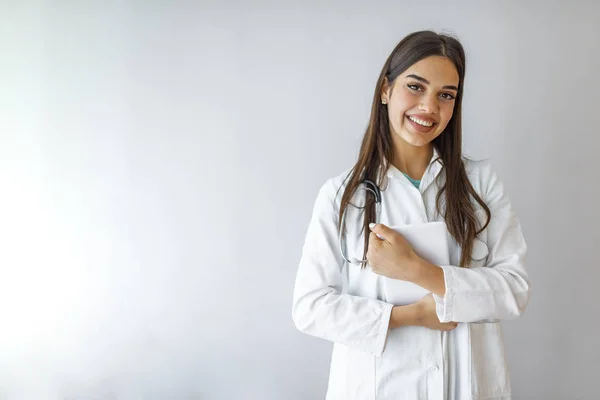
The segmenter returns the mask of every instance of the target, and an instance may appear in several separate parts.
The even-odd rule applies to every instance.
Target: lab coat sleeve
[[[350,295],[342,292],[343,269],[345,262],[339,252],[337,223],[339,207],[335,203],[336,188],[332,180],[328,180],[321,188],[314,205],[312,216],[307,231],[294,287],[292,315],[296,327],[302,332],[379,356],[383,353],[388,331],[391,312],[393,305],[375,299]]]
[[[488,165],[482,171],[484,194],[483,198],[491,212],[491,219],[487,229],[487,243],[489,254],[487,260],[487,265],[469,268],[461,268],[449,265],[443,266],[446,292],[444,298],[434,295],[438,317],[441,322],[487,322],[491,320],[513,319],[521,315],[529,302],[530,292],[530,284],[525,267],[525,259],[527,248],[519,222],[511,207],[510,201],[498,176]]]

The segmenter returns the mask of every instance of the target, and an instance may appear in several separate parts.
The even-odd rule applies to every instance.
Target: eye
[[[421,85],[412,83],[408,83],[410,84],[407,84],[407,87],[412,90],[416,91],[423,90],[423,87]]]
[[[446,100],[454,100],[455,98],[455,96],[453,94],[446,92],[443,93],[439,96]]]

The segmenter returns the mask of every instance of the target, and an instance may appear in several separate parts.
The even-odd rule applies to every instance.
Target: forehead
[[[459,86],[459,74],[453,62],[448,58],[440,56],[430,56],[419,61],[411,66],[401,74],[403,78],[411,74],[419,76],[429,81],[432,86],[443,86],[450,85]]]

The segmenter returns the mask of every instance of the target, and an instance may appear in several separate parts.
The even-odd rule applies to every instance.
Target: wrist
[[[418,325],[418,321],[420,317],[420,308],[418,303],[408,304],[410,305],[400,306],[394,306],[392,310],[390,322],[390,329],[396,328],[404,326],[413,326]]]
[[[444,269],[419,257],[419,258],[413,262],[415,263],[412,269],[414,273],[411,282],[441,297],[445,297],[446,288]]]
[[[411,266],[409,269],[410,273],[407,280],[411,282],[416,283],[421,280],[427,268],[427,266],[423,259],[414,253],[409,262]]]

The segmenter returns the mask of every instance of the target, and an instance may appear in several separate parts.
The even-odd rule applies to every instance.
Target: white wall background
[[[597,399],[600,358],[598,297],[600,224],[598,162],[600,114],[600,6],[598,2],[514,1],[490,2],[405,1],[273,2],[0,1],[0,400],[159,399],[323,399],[332,344],[296,332],[291,319],[291,299],[297,265],[314,200],[321,183],[352,165],[367,121],[374,85],[387,55],[404,35],[420,28],[454,32],[463,40],[468,56],[464,114],[465,151],[474,158],[491,158],[509,190],[530,246],[529,269],[534,288],[531,304],[522,319],[504,323],[516,399]]]

